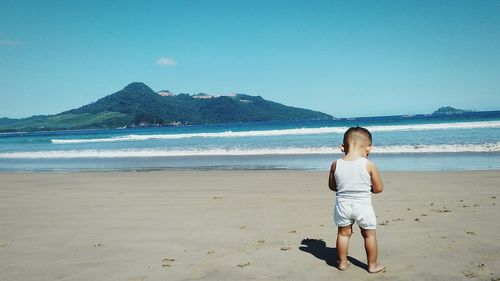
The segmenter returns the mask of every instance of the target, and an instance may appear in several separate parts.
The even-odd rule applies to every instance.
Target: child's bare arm
[[[384,187],[383,183],[377,168],[375,164],[373,162],[369,161],[367,161],[367,167],[371,177],[372,188],[372,192],[375,193],[379,193],[383,191]]]
[[[330,190],[335,191],[337,191],[337,187],[334,175],[336,167],[336,161],[332,163],[329,176],[329,181],[328,183]]]

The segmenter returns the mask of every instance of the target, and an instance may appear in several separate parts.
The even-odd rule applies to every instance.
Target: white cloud
[[[174,66],[178,63],[173,59],[168,57],[160,57],[160,58],[156,60],[156,62],[158,65],[165,66]]]
[[[20,44],[20,42],[15,40],[5,39],[0,39],[0,45],[7,46],[16,46]]]

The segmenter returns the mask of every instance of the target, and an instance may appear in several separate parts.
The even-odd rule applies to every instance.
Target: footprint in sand
[[[280,250],[282,251],[286,251],[291,249],[291,247],[281,247]]]
[[[102,247],[105,245],[101,243],[98,243],[91,246],[98,247]]]
[[[250,265],[250,262],[249,262],[242,264],[238,264],[237,266],[241,268],[245,267]]]
[[[170,258],[166,258],[162,260],[162,267],[170,267],[172,266],[172,262],[176,261],[175,260],[175,259]]]
[[[258,249],[262,247],[263,245],[264,247],[265,241],[266,240],[259,240],[258,239],[257,244],[254,245],[255,249]]]
[[[466,277],[470,278],[474,278],[479,277],[479,274],[476,272],[471,271],[467,270],[465,271],[463,271],[463,273]]]
[[[388,225],[389,224],[389,220],[387,220],[380,222],[379,225],[383,225],[381,226]]]
[[[452,212],[452,210],[448,209],[446,208],[448,207],[442,207],[442,209],[436,209],[430,210],[434,212],[445,213]]]
[[[296,233],[298,231],[294,230],[292,230],[287,233]]]

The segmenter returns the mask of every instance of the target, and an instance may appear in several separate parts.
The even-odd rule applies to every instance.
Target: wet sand
[[[366,259],[359,230],[355,229],[350,245],[350,266],[344,273],[335,268],[336,254],[335,245],[336,229],[331,220],[335,194],[327,188],[327,173],[300,171],[157,171],[149,172],[47,173],[0,173],[0,280],[305,280],[464,280],[500,280],[500,171],[450,172],[386,172],[381,174],[386,186],[384,192],[372,197],[378,218],[379,261],[388,267],[386,272],[373,275],[366,272]]]

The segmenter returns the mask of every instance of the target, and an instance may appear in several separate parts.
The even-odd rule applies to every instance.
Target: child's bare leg
[[[336,246],[337,248],[339,261],[338,262],[338,269],[343,270],[344,270],[348,267],[347,255],[349,239],[352,233],[352,225],[347,226],[343,227],[338,227],[338,233],[337,237]]]
[[[364,239],[365,248],[368,262],[368,270],[370,273],[374,273],[379,272],[385,269],[385,267],[384,266],[377,263],[378,248],[377,247],[376,233],[375,229],[361,229],[361,233]]]

